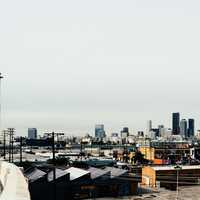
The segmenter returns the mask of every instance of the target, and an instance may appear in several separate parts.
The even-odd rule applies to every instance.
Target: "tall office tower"
[[[159,129],[158,128],[154,128],[151,130],[155,133],[155,137],[159,137]]]
[[[99,139],[103,139],[106,135],[105,136],[104,125],[102,124],[98,124],[96,125],[95,126],[95,137]]]
[[[163,137],[165,131],[164,126],[165,125],[158,125],[159,134],[158,135],[159,137]]]
[[[188,119],[188,137],[193,137],[194,135],[195,130],[193,129],[195,129],[195,125],[193,124],[195,124],[194,119]]]
[[[187,120],[186,119],[182,119],[180,122],[180,134],[183,138],[187,137]]]
[[[37,139],[37,129],[35,128],[28,128],[28,139]]]
[[[146,134],[149,135],[149,134],[152,130],[152,122],[153,121],[149,120],[147,122],[147,127]]]
[[[129,128],[128,127],[124,127],[121,132],[121,138],[125,138],[129,136]]]
[[[174,135],[178,135],[180,132],[179,123],[180,125],[180,114],[178,113],[173,113],[172,116],[172,132]]]

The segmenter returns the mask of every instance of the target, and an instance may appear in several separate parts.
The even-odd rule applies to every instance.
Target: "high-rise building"
[[[28,128],[28,139],[37,139],[37,129],[35,128]]]
[[[129,136],[129,128],[128,127],[124,127],[121,132],[121,138],[125,138]]]
[[[186,119],[182,119],[180,122],[180,135],[185,138],[186,136],[187,138],[187,120]]]
[[[106,135],[105,134],[104,125],[102,124],[98,124],[96,125],[95,126],[95,137],[99,139],[103,139]]]
[[[149,120],[147,122],[147,127],[146,134],[149,135],[152,130],[152,122],[153,121]]]
[[[129,128],[128,127],[124,127],[122,131],[123,132],[129,133]]]
[[[158,135],[159,137],[163,137],[164,136],[165,130],[164,125],[158,125],[159,134]]]
[[[180,114],[178,113],[173,113],[172,116],[172,132],[174,135],[178,135],[180,132],[180,126],[179,128],[180,120]]]
[[[159,129],[157,128],[152,128],[152,132],[156,133],[155,134],[155,138],[158,137],[159,137]]]
[[[194,128],[195,130],[195,127],[194,122],[195,124],[194,119],[188,119],[188,137],[193,137],[195,132]]]

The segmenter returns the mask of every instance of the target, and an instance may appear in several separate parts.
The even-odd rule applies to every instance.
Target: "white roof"
[[[88,170],[91,174],[91,179],[95,179],[103,176],[106,177],[110,177],[110,172],[108,172],[104,170],[92,167],[91,166]]]
[[[70,180],[74,180],[87,174],[90,174],[90,172],[85,170],[73,167],[70,168],[66,170],[65,171],[69,173],[70,173]]]
[[[152,168],[156,171],[167,170],[176,170],[176,167],[175,169],[176,166],[158,166],[156,167],[150,167]],[[200,169],[200,165],[195,165],[185,166],[179,165],[182,170],[195,169]]]
[[[26,176],[30,182],[33,182],[45,176],[47,174],[41,170],[34,168],[36,169],[31,170],[26,173]]]
[[[105,166],[104,171],[112,173],[111,174],[111,178],[115,178],[123,175],[127,173],[128,171],[129,170],[119,169],[121,168],[110,167],[106,167]]]
[[[57,168],[56,170],[55,168],[56,175],[56,179],[57,179],[68,174],[69,173],[63,170],[61,170]],[[48,181],[53,181],[53,171],[52,171],[48,173]]]

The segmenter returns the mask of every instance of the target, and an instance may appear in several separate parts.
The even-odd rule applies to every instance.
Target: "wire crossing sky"
[[[53,1],[49,0],[21,1],[0,1],[0,70],[5,78],[2,82],[2,109],[3,127],[15,127],[18,134],[27,134],[27,127],[36,127],[40,132],[54,130],[64,131],[69,134],[77,134],[94,133],[94,124],[103,123],[108,132],[119,132],[123,126],[129,126],[132,132],[146,128],[146,120],[152,119],[154,125],[163,124],[170,128],[171,124],[171,113],[179,111],[183,118],[195,117],[197,129],[200,119],[200,97],[199,90],[200,80],[199,76],[200,54],[200,16],[199,12],[200,6],[200,1],[171,0],[167,1],[154,0],[134,1],[104,0],[100,1],[92,0],[78,0],[74,1],[64,0]]]

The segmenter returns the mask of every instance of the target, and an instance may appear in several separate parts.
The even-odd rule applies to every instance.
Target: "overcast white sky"
[[[196,118],[196,128],[200,128],[200,95],[199,91],[200,81],[200,1],[168,0],[169,1],[155,0],[103,0],[99,1],[93,0],[24,0],[0,1],[0,70],[5,77],[2,83],[3,109],[2,119],[3,127],[16,127],[17,134],[27,135],[27,127],[36,127],[40,132],[47,131],[64,131],[69,134],[84,134],[88,132],[93,134],[95,123],[104,123],[108,132],[119,132],[123,126],[128,126],[133,131],[145,129],[147,120],[152,119],[154,125],[163,124],[171,127],[171,112],[176,111],[181,112],[183,118],[192,117]]]

